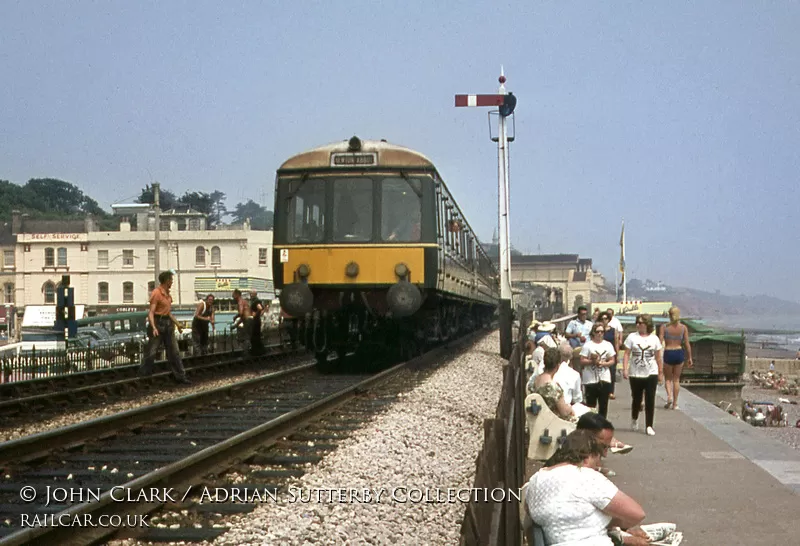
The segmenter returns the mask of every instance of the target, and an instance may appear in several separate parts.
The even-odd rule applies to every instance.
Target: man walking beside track
[[[252,331],[253,321],[251,315],[251,311],[247,301],[245,301],[239,289],[233,290],[233,298],[237,303],[237,315],[234,320],[234,325],[237,329],[237,339],[240,349],[249,355],[251,348]]]
[[[258,297],[257,291],[253,289],[250,294],[250,309],[252,318],[251,341],[251,350],[253,355],[263,355],[265,351],[264,345],[262,339],[262,317],[264,308],[263,305]]]
[[[177,322],[171,313],[172,299],[170,292],[173,281],[173,274],[170,270],[160,273],[158,278],[160,285],[153,290],[150,299],[150,304],[148,317],[150,326],[148,330],[149,339],[145,347],[143,362],[139,369],[139,375],[144,376],[152,375],[156,355],[159,345],[163,344],[167,357],[172,369],[173,379],[177,382],[183,384],[190,384],[190,381],[186,378],[175,335],[175,326]]]
[[[215,329],[215,319],[214,296],[210,293],[206,298],[198,303],[192,323],[192,336],[194,355],[204,355],[208,353],[209,339],[209,325],[212,330]]]

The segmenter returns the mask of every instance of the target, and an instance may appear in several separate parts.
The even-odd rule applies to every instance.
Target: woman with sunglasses
[[[611,380],[611,390],[609,398],[613,400],[615,399],[615,386],[617,375],[617,369],[619,345],[619,336],[616,330],[610,325],[611,317],[607,312],[600,313],[600,320],[604,328],[604,339],[613,345],[614,351],[614,363],[610,366]]]
[[[632,399],[631,415],[632,419],[632,430],[638,431],[638,420],[643,395],[645,401],[646,433],[651,436],[655,435],[654,428],[655,397],[657,386],[664,381],[663,368],[663,347],[659,338],[653,333],[654,329],[652,318],[648,314],[636,316],[636,332],[630,334],[624,342],[625,350],[623,360],[623,377],[630,380]]]
[[[601,323],[595,323],[592,328],[590,339],[586,341],[580,353],[580,361],[583,366],[582,377],[586,395],[586,406],[593,407],[599,406],[597,411],[606,418],[607,416],[609,396],[611,392],[611,379],[610,366],[614,364],[615,354],[613,345],[603,339],[605,328]]]

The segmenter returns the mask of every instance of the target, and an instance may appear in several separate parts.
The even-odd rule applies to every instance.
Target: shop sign
[[[666,316],[670,307],[672,307],[672,302],[615,302],[601,303],[593,302],[591,308],[599,308],[602,312],[610,308],[614,311],[615,315],[629,315],[648,314],[652,316]]]

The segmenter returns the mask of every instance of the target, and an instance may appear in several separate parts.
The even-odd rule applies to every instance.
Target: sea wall
[[[800,376],[800,360],[794,359],[781,359],[759,358],[746,358],[746,372],[748,373],[754,370],[757,371],[768,371],[769,369],[770,362],[774,361],[775,365],[775,372],[791,376]]]

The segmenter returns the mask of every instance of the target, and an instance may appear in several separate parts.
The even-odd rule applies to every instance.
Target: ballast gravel
[[[483,419],[494,416],[501,390],[503,361],[499,356],[499,336],[493,332],[465,353],[457,355],[346,440],[310,472],[290,483],[276,501],[263,502],[250,514],[230,517],[228,531],[213,543],[220,546],[235,546],[247,544],[303,545],[308,544],[375,545],[396,544],[457,544],[466,504],[455,499],[447,500],[448,490],[469,489],[473,485],[476,457],[483,443]],[[425,502],[425,494],[434,500],[438,494],[440,502]]]

